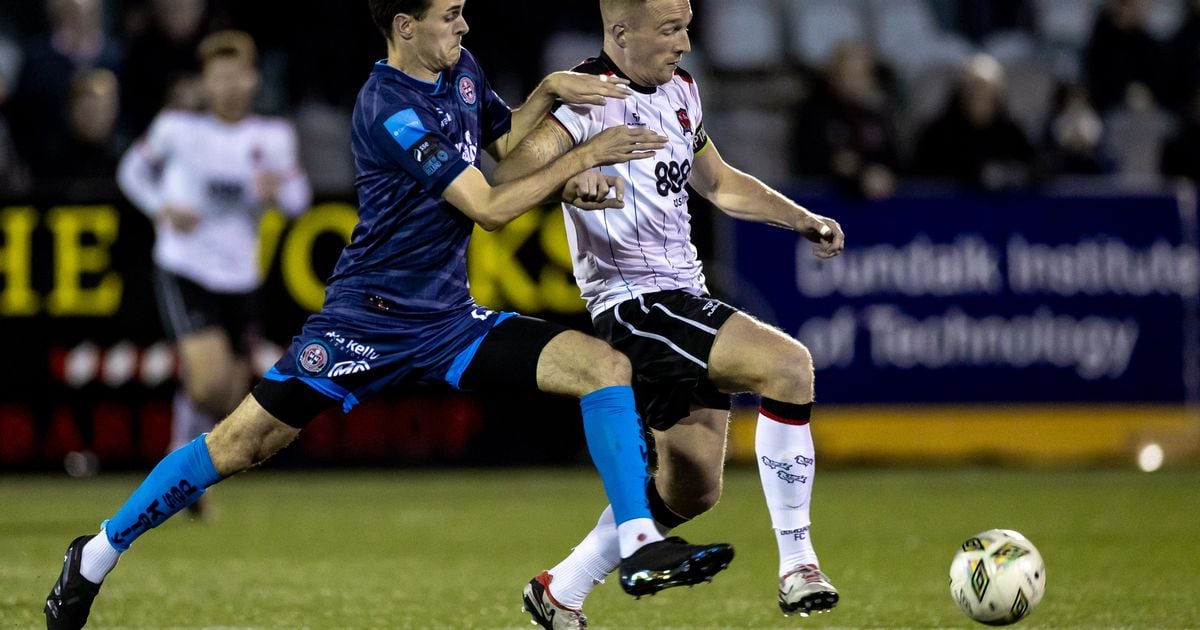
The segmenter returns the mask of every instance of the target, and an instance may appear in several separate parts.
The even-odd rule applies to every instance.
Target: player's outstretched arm
[[[504,183],[529,175],[570,151],[575,143],[573,139],[559,124],[545,118],[518,146],[499,162],[492,177],[499,183]]]
[[[798,231],[813,244],[814,255],[823,258],[830,258],[839,254],[844,247],[844,235],[837,221],[816,214],[797,204],[756,178],[727,164],[711,141],[694,159],[690,183],[695,190],[724,212],[738,219],[767,223]]]
[[[486,230],[493,230],[503,226],[527,211],[535,204],[560,190],[568,179],[585,170],[598,166],[620,163],[653,156],[655,152],[666,146],[667,138],[645,128],[631,128],[622,126],[609,129],[531,174],[493,187],[478,169],[469,167],[456,177],[442,195],[445,199]]]
[[[512,112],[511,130],[486,149],[498,160],[504,159],[522,143],[526,138],[544,119],[556,102],[560,101],[569,105],[604,105],[606,98],[626,98],[631,92],[627,86],[628,80],[613,76],[601,76],[565,71],[552,73],[546,77],[523,104]]]

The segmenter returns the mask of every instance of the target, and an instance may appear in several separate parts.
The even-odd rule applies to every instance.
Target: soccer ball
[[[993,529],[972,536],[961,545],[952,562],[949,573],[950,592],[956,603],[973,620],[990,625],[1008,625],[1026,617],[1041,600],[1045,589],[1045,567],[1041,555],[1032,543],[1019,533],[1013,530]]]

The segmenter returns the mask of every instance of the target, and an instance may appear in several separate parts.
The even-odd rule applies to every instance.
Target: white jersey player
[[[600,0],[605,29],[603,53],[575,69],[580,72],[628,78],[635,93],[626,99],[592,107],[561,107],[497,168],[498,180],[520,177],[607,128],[619,125],[644,126],[671,139],[654,157],[581,175],[569,183],[563,193],[575,274],[599,335],[631,358],[638,406],[656,442],[658,470],[647,496],[661,528],[673,528],[713,507],[720,493],[730,392],[751,391],[762,395],[756,440],[756,453],[780,556],[778,604],[785,614],[823,612],[836,606],[839,594],[819,567],[809,534],[809,511],[815,459],[809,423],[813,398],[812,360],[807,349],[793,338],[709,296],[700,262],[690,239],[688,185],[730,216],[792,228],[813,244],[814,254],[825,259],[841,253],[844,237],[836,221],[809,212],[751,176],[728,165],[705,132],[700,94],[695,81],[678,65],[690,46],[687,30],[693,16],[688,0]],[[595,527],[564,561],[529,582],[523,601],[535,622],[547,628],[583,627],[582,601],[618,562],[610,509],[604,511]]]
[[[231,294],[250,293],[259,287],[261,280],[258,259],[259,222],[265,209],[275,203],[284,213],[295,216],[307,208],[312,194],[299,164],[294,126],[282,119],[252,115],[232,123],[211,113],[165,110],[157,116],[144,138],[134,144],[122,160],[118,175],[121,188],[135,205],[156,221],[154,261],[159,268],[189,280],[214,293]],[[260,183],[261,176],[278,179],[271,197]],[[191,224],[182,226],[176,218],[163,215],[186,213]]]
[[[156,236],[154,251],[156,292],[166,331],[176,340],[182,367],[183,390],[175,398],[171,450],[212,427],[213,419],[226,416],[248,391],[250,373],[248,355],[257,327],[256,292],[262,280],[258,262],[259,221],[265,209],[275,206],[293,217],[308,208],[312,190],[300,166],[295,129],[285,120],[252,115],[251,108],[259,83],[254,42],[245,32],[221,31],[202,40],[198,50],[203,66],[201,81],[208,107],[203,113],[164,110],[121,160],[117,179],[126,196],[155,222]]]
[[[564,203],[576,278],[593,318],[621,302],[645,293],[679,289],[696,296],[707,294],[701,262],[690,238],[691,232],[687,184],[696,156],[710,146],[702,124],[703,114],[698,88],[689,73],[677,68],[668,82],[653,89],[632,85],[633,94],[622,100],[608,100],[604,106],[572,107],[561,105],[554,109],[549,118],[569,134],[572,143],[580,143],[608,128],[620,125],[648,127],[669,138],[668,147],[653,159],[635,161],[602,169],[605,174],[618,177],[624,182],[624,210],[597,212]],[[579,72],[607,75],[621,73],[610,58],[605,54],[574,69]]]

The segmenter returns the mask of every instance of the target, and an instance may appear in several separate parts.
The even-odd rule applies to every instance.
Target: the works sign
[[[738,224],[736,271],[754,290],[742,292],[743,301],[763,303],[776,322],[809,346],[818,369],[817,396],[827,402],[1099,401],[1178,402],[1197,397],[1194,369],[1200,349],[1196,305],[1200,288],[1200,262],[1190,210],[1173,197],[1039,198],[1023,197],[902,199],[881,203],[807,201],[812,210],[836,217],[849,235],[844,255],[831,261],[818,261],[794,234],[758,225]]]
[[[0,203],[0,331],[7,358],[0,368],[0,470],[56,466],[71,451],[95,452],[105,464],[124,465],[156,461],[165,445],[177,363],[171,344],[165,342],[151,284],[153,229],[147,219],[122,201],[89,204]],[[444,392],[393,395],[344,418],[315,423],[297,449],[310,461],[334,463],[384,463],[465,460],[498,462],[490,453],[507,438],[490,435],[492,423],[515,427],[508,417],[519,410]],[[471,247],[470,282],[479,301],[493,308],[510,308],[586,326],[584,308],[573,283],[560,210],[535,209],[501,232],[478,232]],[[260,258],[266,280],[262,301],[265,336],[277,346],[286,345],[310,312],[320,308],[327,277],[358,219],[352,203],[334,201],[319,204],[295,220],[273,212],[263,216]],[[530,430],[516,438],[539,444],[541,433],[561,436],[563,431],[525,424]],[[530,463],[538,456],[525,447],[519,463]],[[524,407],[535,414],[544,402],[533,400]],[[475,452],[475,443],[487,443],[486,453]],[[562,410],[556,407],[553,414],[562,426]]]

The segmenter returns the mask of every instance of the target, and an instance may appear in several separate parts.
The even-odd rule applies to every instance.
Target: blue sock
[[[221,480],[214,467],[205,440],[207,434],[203,434],[164,457],[112,518],[104,523],[108,539],[114,548],[124,552],[141,535],[200,498],[208,487]]]
[[[646,445],[631,386],[611,386],[581,397],[584,427],[588,448],[594,463],[600,474],[618,525],[636,518],[651,518],[646,489],[649,478]]]

